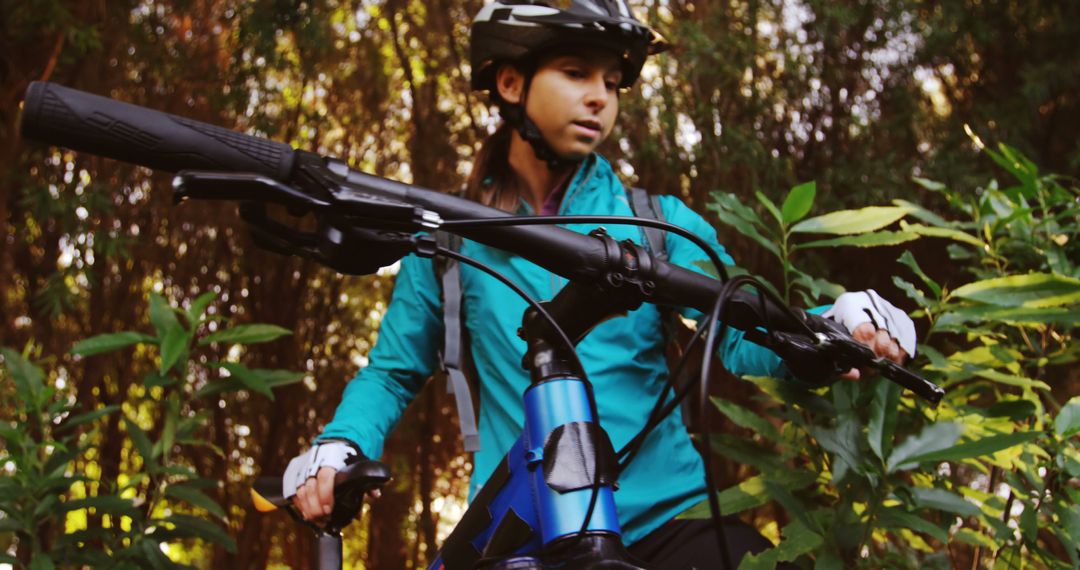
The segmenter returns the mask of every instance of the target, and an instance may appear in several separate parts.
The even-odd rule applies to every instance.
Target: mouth
[[[587,118],[573,121],[572,124],[590,132],[598,134],[602,131],[602,125],[600,121],[595,119]]]

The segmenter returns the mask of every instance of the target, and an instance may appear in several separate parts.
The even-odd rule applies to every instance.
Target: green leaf
[[[936,192],[941,192],[947,189],[946,185],[942,183],[913,175],[912,179],[915,183],[924,188]]]
[[[165,298],[157,293],[151,293],[149,297],[150,303],[150,316],[151,322],[156,330],[158,339],[163,339],[167,336],[168,332],[174,329],[183,328],[180,324],[173,309]]]
[[[198,479],[198,473],[188,466],[172,464],[167,466],[162,469],[162,472],[168,474],[186,478],[187,479]]]
[[[1055,511],[1062,523],[1063,529],[1071,536],[1073,545],[1080,543],[1080,504],[1074,503],[1070,504],[1058,503]]]
[[[0,353],[4,358],[4,365],[15,382],[17,395],[23,401],[31,404],[34,408],[38,407],[39,398],[44,388],[44,373],[42,369],[24,358],[19,352],[6,348],[0,348]]]
[[[760,219],[754,211],[741,203],[736,196],[714,191],[712,195],[714,202],[709,205],[708,209],[716,213],[719,220],[723,223],[733,227],[742,234],[752,239],[779,259],[780,253],[777,244],[779,240],[771,236],[767,237],[762,235],[761,230],[767,231]]]
[[[164,416],[164,422],[162,430],[161,437],[158,442],[162,451],[167,452],[172,448],[175,442],[178,420],[179,422],[180,410],[179,395],[174,391],[170,396],[167,406],[167,410]]]
[[[155,338],[149,335],[132,331],[118,333],[104,334],[91,337],[78,342],[70,351],[74,355],[89,356],[117,350],[134,344],[155,342]]]
[[[220,527],[210,522],[193,516],[180,514],[174,514],[161,521],[174,525],[176,529],[188,535],[210,542],[222,545],[230,553],[236,553],[236,545],[234,540]]]
[[[236,378],[242,382],[247,389],[252,390],[273,400],[273,393],[270,389],[270,385],[267,381],[264,375],[259,374],[260,370],[252,370],[241,364],[233,363],[216,363],[218,367],[228,370],[231,377]]]
[[[982,513],[979,507],[960,496],[945,489],[914,487],[911,492],[917,507],[933,509],[953,513],[964,517],[977,516]]]
[[[216,395],[222,393],[244,389],[245,385],[237,377],[232,377],[226,379],[209,381],[205,384],[193,394],[193,398],[201,398]]]
[[[768,490],[763,477],[759,475],[750,478],[734,486],[724,490],[718,494],[721,511],[724,515],[731,515],[763,504],[769,500]],[[816,481],[817,475],[805,470],[792,469],[769,477],[769,481],[788,490],[796,490],[804,488]],[[711,517],[707,499],[676,517],[683,519],[699,519]]]
[[[78,510],[91,508],[100,514],[106,514],[129,515],[134,514],[137,510],[133,502],[129,499],[122,498],[114,495],[99,495],[66,501],[57,508],[61,512],[70,512]]]
[[[770,548],[756,554],[748,552],[739,562],[738,566],[738,570],[774,570],[778,563],[778,553],[776,548]]]
[[[911,283],[895,275],[892,278],[893,284],[899,289],[906,294],[907,297],[913,300],[921,307],[929,307],[934,303],[928,298],[927,298],[924,292],[918,289]]]
[[[738,570],[773,570],[779,562],[790,562],[805,554],[811,553],[824,543],[824,537],[797,521],[783,527],[781,541],[776,547],[765,550],[756,554],[746,554],[739,563]]]
[[[225,513],[221,506],[211,498],[198,490],[181,484],[174,484],[167,487],[165,491],[165,495],[188,503],[192,505],[203,509],[220,519],[225,519]]]
[[[967,284],[953,291],[953,296],[999,306],[1040,308],[1062,306],[1080,302],[1080,280],[1060,275],[1041,273],[1025,274],[989,279]]]
[[[906,251],[896,260],[900,263],[906,266],[930,288],[936,297],[940,297],[942,291],[941,286],[927,275],[923,271],[910,251]]]
[[[92,411],[70,417],[55,429],[58,434],[71,429],[77,426],[92,422],[114,412],[120,410],[120,405],[110,405]]]
[[[58,506],[60,502],[58,494],[48,494],[53,486],[46,483],[40,487],[41,491],[45,493],[45,497],[40,500],[32,511],[31,520],[37,519],[38,520],[50,518],[51,514]]]
[[[948,531],[916,515],[907,512],[897,507],[889,507],[881,510],[878,514],[878,523],[887,528],[904,528],[929,535],[943,543],[948,543]]]
[[[957,530],[954,536],[955,539],[973,546],[988,548],[995,551],[999,545],[987,536],[969,528],[964,527]]]
[[[726,416],[737,425],[750,430],[772,441],[780,441],[780,435],[773,424],[766,419],[734,403],[718,397],[711,398],[714,405]]]
[[[1032,401],[1023,399],[1004,399],[998,401],[985,411],[988,417],[1006,417],[1014,421],[1020,421],[1025,420],[1033,416],[1037,411],[1037,407]]]
[[[1054,425],[1055,433],[1062,437],[1070,437],[1080,431],[1080,396],[1075,396],[1068,401],[1058,414],[1054,421]]]
[[[885,461],[891,448],[891,443],[898,415],[900,396],[900,387],[892,382],[879,379],[874,389],[874,398],[871,403],[870,414],[868,425],[868,442],[871,449],[880,460]]]
[[[143,559],[139,561],[140,565],[148,564],[154,570],[173,570],[181,568],[190,568],[192,567],[177,564],[171,561],[161,550],[161,542],[145,535],[138,541],[137,546],[142,555]]]
[[[920,434],[905,439],[892,453],[889,457],[886,466],[887,472],[891,473],[900,469],[906,469],[918,465],[912,461],[913,458],[949,448],[959,439],[963,428],[957,423],[943,422],[927,425]]]
[[[211,302],[217,297],[217,293],[210,291],[202,294],[191,303],[187,311],[188,316],[191,323],[196,323],[201,322],[204,315]]]
[[[206,345],[212,343],[245,344],[252,344],[270,341],[293,333],[279,326],[268,324],[248,324],[217,331],[200,340],[199,345]]]
[[[849,466],[862,472],[864,460],[863,454],[859,447],[859,435],[860,427],[853,418],[847,421],[842,421],[833,429],[819,427],[811,429],[811,433],[822,447],[839,457]]]
[[[920,463],[950,461],[957,461],[976,457],[987,456],[1002,450],[1038,439],[1044,433],[1039,431],[1029,431],[1006,434],[999,434],[945,448],[922,453],[907,460],[908,463]]]
[[[145,431],[133,421],[126,417],[123,417],[126,429],[134,445],[148,466],[155,457],[153,453],[153,446]]]
[[[778,224],[783,224],[782,214],[771,199],[763,193],[758,190],[755,194],[758,200],[776,220]]]
[[[146,388],[161,387],[165,387],[170,386],[179,382],[176,378],[171,377],[155,370],[147,374],[143,379],[143,383]]]
[[[967,244],[982,249],[983,243],[980,239],[965,232],[951,228],[933,227],[920,224],[910,224],[902,220],[900,224],[902,231],[916,234],[920,236],[943,238]]]
[[[800,271],[796,273],[792,282],[806,289],[811,300],[807,302],[807,305],[816,305],[821,298],[830,299],[834,299],[846,291],[843,287],[826,279],[813,277]]]
[[[907,215],[911,210],[905,207],[885,206],[874,206],[853,210],[842,210],[803,220],[792,227],[791,231],[797,233],[821,233],[839,235],[858,234],[878,230],[888,226]]]
[[[165,375],[180,359],[187,348],[189,339],[187,331],[181,328],[171,328],[166,333],[161,343],[159,374]]]
[[[1033,505],[1025,504],[1024,509],[1019,518],[1019,527],[1024,538],[1029,542],[1033,542],[1038,531],[1037,516],[1037,512]]]
[[[909,209],[908,217],[916,219],[935,227],[949,228],[959,225],[945,219],[932,211],[916,203],[901,199],[894,199],[891,203],[896,206],[903,207]]]
[[[1035,389],[1046,391],[1050,391],[1050,386],[1044,382],[1020,376],[1006,374],[993,370],[977,370],[975,375],[998,383],[1022,388]]]
[[[747,438],[725,433],[710,435],[710,445],[714,452],[739,464],[754,468],[761,472],[770,473],[787,469],[780,456],[772,450],[748,440]]]
[[[823,544],[824,539],[819,533],[815,532],[800,522],[796,521],[784,527],[782,531],[782,540],[776,548],[779,552],[778,562],[790,562],[802,555],[813,551]]]
[[[782,206],[782,220],[786,226],[798,221],[807,215],[811,209],[816,195],[816,181],[811,181],[796,186],[791,189]]]
[[[304,377],[304,373],[280,369],[252,369],[251,372],[258,374],[266,385],[272,388],[298,383],[302,381]]]
[[[755,385],[775,400],[798,406],[814,414],[829,416],[834,415],[836,411],[831,402],[813,392],[808,391],[804,388],[798,387],[791,382],[766,376],[744,376],[743,379]]]
[[[941,316],[937,323],[937,327],[956,326],[966,323],[1000,322],[1013,325],[1032,325],[1055,324],[1067,326],[1075,326],[1080,324],[1080,312],[1074,308],[1052,307],[1040,308],[1018,307],[1005,307],[990,305],[977,305],[952,308]]]
[[[904,243],[918,239],[919,235],[909,232],[880,231],[823,240],[819,240],[798,244],[795,250],[825,247],[844,247],[848,246],[863,247],[869,247],[890,246]]]

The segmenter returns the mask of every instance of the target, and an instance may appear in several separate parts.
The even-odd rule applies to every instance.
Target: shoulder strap
[[[633,187],[629,189],[630,203],[635,216],[663,221],[665,220],[658,196],[650,196],[643,188]],[[665,260],[669,258],[665,240],[666,232],[657,228],[641,227],[646,243],[644,244],[649,251],[659,258]],[[677,328],[677,313],[669,307],[660,307],[661,319],[665,338],[668,342],[675,337],[675,332]],[[697,434],[697,415],[690,398],[686,398],[682,403],[681,408],[683,421],[689,432]],[[680,378],[671,377],[670,381],[677,386]]]
[[[444,331],[444,346],[440,356],[442,367],[448,377],[447,388],[455,397],[465,452],[474,452],[479,450],[479,441],[475,411],[468,381],[463,371],[464,367],[464,333],[461,321],[461,310],[462,292],[460,270],[460,264],[454,259],[438,256],[436,260],[435,270],[442,290]],[[461,247],[461,237],[445,232],[437,232],[436,241],[439,246],[454,251],[459,251]]]
[[[649,195],[645,189],[637,187],[633,187],[629,189],[630,204],[635,216],[663,221],[664,217],[658,197]],[[655,255],[665,260],[668,258],[665,239],[665,232],[659,229],[650,227],[642,227],[646,248]]]

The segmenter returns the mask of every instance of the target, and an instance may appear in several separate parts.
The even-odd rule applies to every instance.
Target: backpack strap
[[[663,221],[665,219],[661,207],[658,196],[650,196],[644,188],[632,187],[629,191],[630,205],[635,216]],[[645,247],[652,253],[662,260],[668,260],[665,237],[665,232],[659,229],[650,227],[642,227],[645,241]]]
[[[467,453],[480,450],[476,418],[470,387],[464,371],[464,333],[462,325],[462,294],[460,264],[455,260],[442,256],[435,258],[435,271],[441,287],[443,303],[444,345],[440,355],[442,369],[448,375],[447,391],[455,397],[464,449]],[[461,237],[445,232],[436,232],[436,241],[439,246],[454,251],[459,251],[461,247]]]
[[[658,196],[650,196],[644,188],[633,187],[628,190],[630,204],[635,216],[663,221],[665,220]],[[666,261],[669,257],[665,242],[666,232],[657,228],[641,227],[645,241],[645,247],[658,258]],[[678,326],[677,312],[670,307],[659,307],[664,336],[666,344],[676,337]],[[683,401],[681,407],[683,422],[689,432],[698,433],[695,409],[689,397]],[[669,379],[676,387],[680,379],[673,377]]]

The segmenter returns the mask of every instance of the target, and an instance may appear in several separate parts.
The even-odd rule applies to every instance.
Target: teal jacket
[[[366,456],[380,458],[385,437],[436,367],[443,337],[440,291],[431,260],[410,256],[403,260],[392,298],[367,366],[346,386],[343,399],[320,438],[344,438],[357,443]],[[470,496],[483,484],[521,433],[524,418],[522,394],[529,385],[529,373],[520,366],[526,346],[516,333],[527,304],[500,282],[473,267],[462,265],[464,323],[470,334],[472,359],[479,377],[479,419],[480,451],[476,453]],[[579,356],[594,387],[601,422],[618,450],[642,428],[668,377],[661,312],[648,303],[625,316],[608,320],[594,329],[579,345]],[[623,471],[615,497],[626,544],[631,544],[706,497],[702,459],[693,446],[677,409],[648,437],[635,460]],[[626,192],[607,161],[595,154],[582,163],[568,187],[559,209],[559,215],[632,215]],[[466,240],[461,251],[503,273],[538,300],[551,299],[567,281],[528,261],[496,249]],[[744,340],[733,328],[719,354],[726,368],[738,374],[777,375],[782,371],[779,359],[772,352]],[[731,263],[710,225],[675,196],[660,197],[664,218],[706,239],[726,263]],[[698,263],[707,259],[703,251],[688,240],[669,233],[667,247],[671,262],[701,272]],[[616,239],[644,240],[640,229],[633,226],[606,227]],[[567,228],[586,234],[596,225],[567,224]],[[700,318],[702,314],[687,309],[684,316]]]

